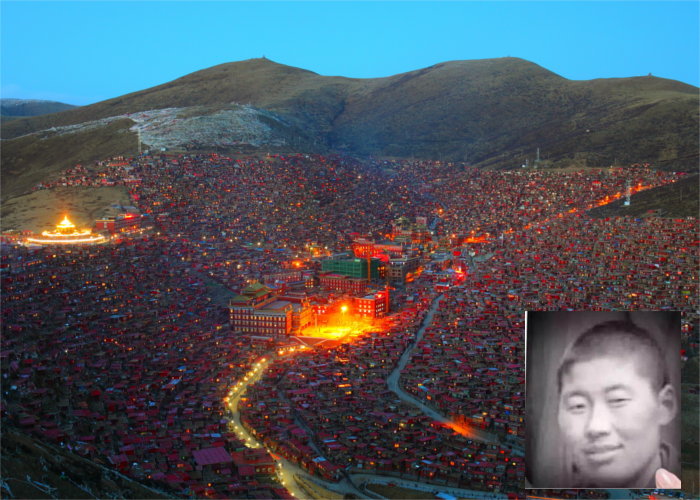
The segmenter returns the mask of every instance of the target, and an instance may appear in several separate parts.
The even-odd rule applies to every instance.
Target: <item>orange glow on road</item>
[[[372,318],[349,315],[336,314],[327,316],[328,324],[314,326],[313,324],[305,329],[298,337],[308,337],[323,338],[331,340],[353,340],[364,333],[374,331],[384,331],[384,320],[378,318],[372,319]]]
[[[588,206],[590,208],[606,205],[626,195],[624,193],[620,192],[615,194],[611,197],[607,196],[598,202]],[[641,183],[634,187],[631,187],[630,192],[631,194],[635,194],[641,191],[653,188],[659,186],[645,186]]]
[[[612,195],[608,195],[596,202],[588,204],[585,209],[586,210],[606,205],[626,195],[621,192],[619,192]],[[659,186],[644,186],[641,182],[637,186],[631,187],[630,192],[632,194]],[[579,208],[573,208],[564,213],[557,214],[556,218],[563,218],[567,214],[574,214],[578,212]],[[540,225],[548,223],[551,218],[547,218],[536,224]],[[503,232],[504,235],[513,233],[515,229],[511,228]],[[528,230],[532,228],[532,223],[525,225],[523,230]]]

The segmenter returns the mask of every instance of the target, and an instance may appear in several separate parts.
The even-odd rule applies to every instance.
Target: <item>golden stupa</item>
[[[27,238],[27,242],[33,244],[45,244],[43,245],[59,244],[63,245],[68,244],[97,244],[104,243],[108,240],[104,236],[97,234],[93,234],[90,229],[80,231],[76,229],[74,224],[71,223],[67,216],[64,216],[64,220],[56,226],[56,231],[43,231],[41,238]]]

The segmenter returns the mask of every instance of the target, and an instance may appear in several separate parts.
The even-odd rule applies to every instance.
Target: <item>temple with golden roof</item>
[[[89,245],[102,244],[108,241],[103,235],[94,233],[89,229],[83,230],[77,230],[74,224],[65,216],[63,221],[57,225],[55,231],[43,231],[41,237],[30,237],[26,239],[26,244],[57,245]]]

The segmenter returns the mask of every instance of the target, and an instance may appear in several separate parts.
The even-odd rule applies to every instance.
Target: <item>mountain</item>
[[[4,123],[7,120],[13,120],[18,118],[36,116],[60,112],[76,108],[77,106],[54,101],[30,99],[1,98],[0,101],[0,114]]]
[[[13,192],[28,185],[22,180],[31,169],[58,168],[61,158],[45,159],[36,141],[52,137],[75,162],[93,160],[80,151],[82,133],[91,133],[107,144],[102,132],[119,120],[131,120],[120,150],[92,149],[104,156],[136,151],[138,130],[146,146],[169,147],[185,144],[236,146],[247,143],[263,149],[287,147],[298,150],[323,152],[333,148],[351,154],[463,161],[485,168],[513,168],[535,160],[538,147],[542,164],[552,167],[581,166],[608,166],[612,164],[651,163],[659,168],[696,171],[698,158],[698,87],[653,76],[583,81],[570,81],[527,60],[507,58],[447,62],[386,78],[360,79],[321,75],[260,58],[218,65],[149,89],[59,113],[3,123],[2,127],[3,146],[13,159],[10,165],[2,158],[2,173],[19,172],[6,178]],[[11,144],[21,135],[34,138],[20,147]],[[3,198],[9,193],[3,184]],[[26,160],[31,155],[33,167]]]

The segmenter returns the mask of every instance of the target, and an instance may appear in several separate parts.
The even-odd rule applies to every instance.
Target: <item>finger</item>
[[[655,477],[656,483],[656,487],[662,489],[681,489],[681,481],[678,477],[666,470],[661,467],[656,473]]]

